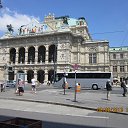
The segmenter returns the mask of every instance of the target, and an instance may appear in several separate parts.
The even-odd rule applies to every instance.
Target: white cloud
[[[7,27],[5,27],[9,24],[11,24],[13,28],[15,33],[17,33],[19,28],[21,27],[19,26],[25,25],[31,22],[32,19],[36,17],[26,15],[24,14],[20,14],[14,11],[12,11],[7,8],[4,9],[1,9],[0,16],[0,33],[8,32],[7,31]],[[35,18],[38,19],[40,18]]]

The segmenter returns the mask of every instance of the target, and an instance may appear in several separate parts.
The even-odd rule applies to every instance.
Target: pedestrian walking
[[[109,79],[106,83],[107,95],[107,100],[111,100],[109,99],[110,97],[110,92],[112,91],[112,87]]]
[[[3,83],[1,83],[1,92],[4,92],[5,90],[5,84]]]
[[[123,94],[122,94],[125,98],[126,96],[127,89],[126,84],[124,79],[121,83],[121,88],[123,88]]]
[[[31,80],[32,84],[31,86],[32,88],[32,92],[36,93],[36,82],[34,76]]]
[[[22,96],[24,92],[24,81],[21,79],[17,80],[19,81],[18,84],[18,90],[19,96]]]

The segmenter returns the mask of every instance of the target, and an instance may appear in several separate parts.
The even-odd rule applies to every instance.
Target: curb
[[[0,98],[0,99],[11,100],[21,101],[30,102],[43,103],[47,104],[60,105],[64,106],[77,108],[90,110],[97,111],[98,113],[97,108],[87,107],[80,106],[78,105],[68,104],[57,102],[47,101],[33,100],[29,99],[25,99],[19,98],[21,99],[15,98],[7,98],[3,97],[5,98]],[[117,114],[128,115],[128,113],[118,112],[110,112],[112,111],[108,112],[109,113],[113,113]]]

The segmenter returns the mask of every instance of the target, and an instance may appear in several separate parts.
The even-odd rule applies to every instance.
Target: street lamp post
[[[57,69],[57,36],[55,39],[55,45],[53,57],[54,69],[54,79],[53,77],[54,80],[54,84],[55,82],[56,75]]]
[[[77,87],[76,83],[77,85],[76,80],[76,69],[75,72],[75,91],[74,98],[74,102],[76,102],[76,88]]]
[[[4,66],[4,81],[5,89],[6,91],[6,86],[8,73],[8,69],[7,62]]]
[[[77,85],[76,76],[76,72],[78,68],[78,65],[76,63],[73,67],[75,72],[75,83],[74,96],[74,102],[78,102],[76,100],[76,93]]]
[[[55,60],[56,62],[55,57],[55,50],[54,52],[54,58],[53,56],[54,60],[53,58],[54,68],[54,74],[53,81],[55,84],[55,80],[56,74],[55,76],[56,72],[56,64]]]
[[[65,96],[65,92],[66,82],[65,78],[66,80],[65,72],[63,78],[63,84],[64,94]]]

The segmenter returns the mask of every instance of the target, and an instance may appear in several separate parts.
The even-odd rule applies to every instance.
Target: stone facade
[[[126,46],[124,47],[113,47],[109,48],[110,58],[110,69],[113,73],[114,78],[119,80],[120,81],[125,78],[126,79],[128,80],[128,47]]]
[[[74,70],[73,67],[76,63],[78,66],[78,70],[83,71],[110,71],[109,45],[109,42],[105,40],[103,41],[93,41],[88,31],[88,27],[86,22],[84,18],[82,17],[76,20],[67,16],[61,17],[53,17],[55,16],[50,14],[46,16],[43,23],[39,23],[34,20],[30,24],[25,26],[21,26],[20,30],[18,35],[14,36],[6,33],[6,35],[0,39],[0,64],[1,74],[8,79],[16,79],[17,72],[21,72],[25,73],[25,79],[28,83],[34,75],[40,83],[50,80],[53,76],[55,72],[64,71],[68,72]],[[4,74],[3,65],[7,64],[13,67],[13,72],[8,72]]]

